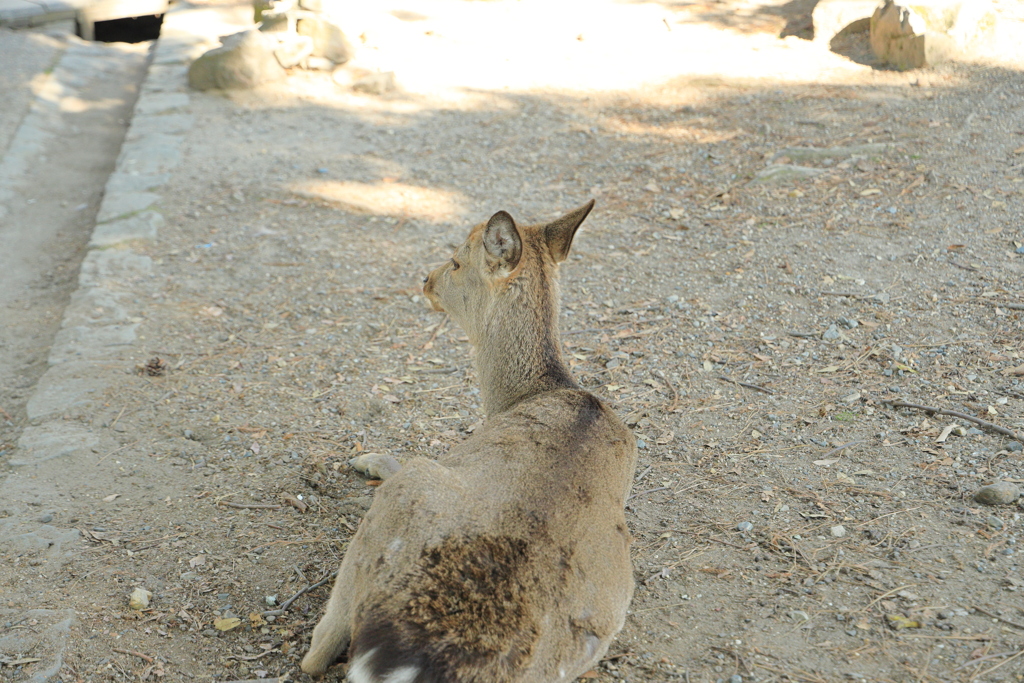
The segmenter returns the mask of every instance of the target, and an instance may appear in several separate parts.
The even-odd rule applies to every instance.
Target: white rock
[[[134,610],[143,610],[148,608],[152,597],[152,593],[144,588],[139,587],[134,589],[129,600],[129,607]]]

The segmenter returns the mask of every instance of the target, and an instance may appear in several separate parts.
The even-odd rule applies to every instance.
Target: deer
[[[559,329],[558,268],[567,257],[576,232],[595,204],[593,200],[551,222],[519,226],[506,210],[475,226],[449,260],[426,276],[422,291],[434,310],[445,312],[464,330],[472,347],[486,421],[467,438],[436,459],[367,453],[352,459],[351,466],[365,475],[383,480],[345,553],[328,602],[300,668],[318,677],[347,653],[347,680],[353,683],[550,683],[573,680],[597,665],[624,624],[634,587],[625,505],[638,459],[634,435],[607,404],[575,382],[562,356]]]

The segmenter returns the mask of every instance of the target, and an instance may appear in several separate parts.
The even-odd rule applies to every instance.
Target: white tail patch
[[[419,672],[419,668],[414,666],[408,666],[393,670],[385,678],[380,678],[375,675],[369,663],[378,648],[374,648],[368,652],[357,656],[349,668],[347,678],[350,683],[413,683]]]

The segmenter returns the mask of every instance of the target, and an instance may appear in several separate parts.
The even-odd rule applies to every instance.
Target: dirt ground
[[[634,429],[641,449],[633,496],[628,503],[637,587],[631,613],[608,658],[588,678],[598,681],[1024,681],[1024,575],[1021,571],[1022,505],[980,506],[972,495],[993,479],[1024,484],[1024,456],[1017,440],[970,420],[888,405],[900,400],[953,411],[1024,433],[1024,72],[1010,64],[950,65],[902,74],[851,61],[838,76],[815,80],[686,76],[624,91],[475,90],[459,100],[406,91],[380,98],[350,94],[322,74],[294,72],[286,83],[248,94],[192,96],[197,123],[161,209],[168,223],[147,251],[157,265],[136,287],[142,346],[116,365],[123,378],[97,411],[64,416],[99,429],[112,447],[96,449],[96,476],[51,509],[58,522],[82,529],[88,549],[60,568],[28,553],[4,555],[0,584],[6,608],[71,607],[79,613],[62,681],[306,679],[296,668],[328,594],[328,585],[308,590],[281,615],[281,602],[331,575],[375,490],[345,464],[354,453],[439,454],[465,438],[483,419],[466,337],[424,303],[419,282],[479,220],[502,208],[526,223],[551,218],[594,197],[598,201],[562,270],[564,350],[580,383],[613,405]],[[707,25],[757,43],[804,40],[811,2],[771,6],[738,28],[728,3],[664,3],[676,21]],[[815,177],[775,184],[754,179],[772,160],[818,170]],[[154,593],[147,612],[129,610],[128,595],[138,586]],[[27,681],[31,667],[3,667],[0,680]],[[857,148],[807,159],[805,148]]]

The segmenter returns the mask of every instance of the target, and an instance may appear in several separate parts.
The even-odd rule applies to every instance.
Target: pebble
[[[1015,441],[1010,441],[1006,446],[1006,450],[1013,452],[1020,452],[1024,451],[1024,446],[1021,442]]]
[[[134,589],[129,600],[129,606],[131,609],[140,611],[149,608],[152,593],[144,588],[139,587]]]
[[[1019,488],[1015,484],[1008,482],[1001,481],[981,487],[974,495],[975,502],[986,505],[1001,505],[1014,503],[1021,495]]]
[[[846,536],[847,531],[843,525],[836,525],[831,528],[831,535],[836,538],[842,538]]]
[[[991,516],[986,519],[986,523],[994,529],[999,530],[1003,529],[1004,523],[999,518],[994,516]]]
[[[829,326],[827,330],[823,333],[822,338],[825,340],[836,340],[841,337],[841,333],[840,333],[837,328],[835,324]]]
[[[850,319],[843,317],[838,319],[839,326],[840,325],[846,329],[854,329],[859,326],[859,322],[854,319]]]
[[[736,528],[741,532],[748,532],[752,530],[753,526],[752,522],[745,521],[739,523]]]
[[[733,674],[729,679],[729,683],[743,683],[743,679],[741,675],[737,674]]]
[[[984,435],[984,432],[976,428],[971,427],[967,431],[967,435],[972,436]]]
[[[265,600],[266,605],[272,607],[277,605],[278,595],[266,595]]]
[[[37,518],[38,522],[46,524],[52,521],[54,517],[52,513],[44,513]]]

